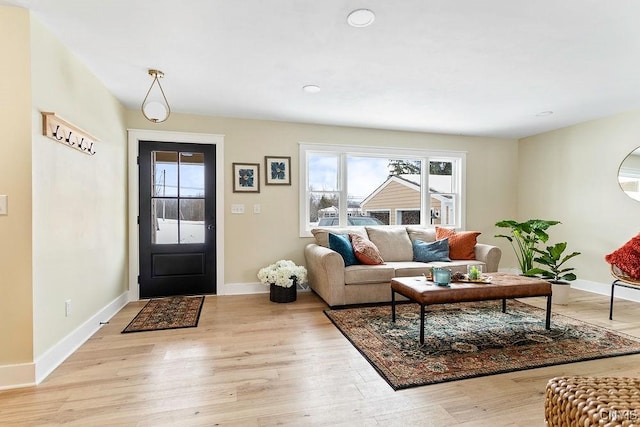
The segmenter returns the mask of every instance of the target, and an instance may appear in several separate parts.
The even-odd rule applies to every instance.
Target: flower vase
[[[270,284],[270,301],[280,303],[287,303],[291,302],[296,301],[297,295],[296,284],[295,279],[292,287],[286,287],[278,286],[274,284]]]

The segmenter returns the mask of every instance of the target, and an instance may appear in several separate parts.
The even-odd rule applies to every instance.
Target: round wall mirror
[[[640,201],[640,147],[629,154],[623,161],[619,169],[618,176],[618,180],[621,188],[628,196],[636,200]]]

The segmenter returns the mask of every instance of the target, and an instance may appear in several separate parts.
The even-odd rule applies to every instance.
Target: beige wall
[[[634,149],[634,153],[630,153],[624,160],[624,164],[626,168],[634,169],[634,171],[640,171],[640,154],[635,154],[636,152]]]
[[[551,241],[568,241],[568,250],[582,252],[581,256],[573,259],[570,265],[576,267],[578,278],[603,283],[611,282],[603,257],[620,246],[640,231],[640,203],[627,197],[618,186],[617,174],[620,164],[631,151],[640,145],[640,110],[589,122],[524,139],[519,142],[519,166],[518,211],[520,219],[538,218],[560,220],[563,224],[550,229]],[[603,286],[602,292],[610,292]]]
[[[127,124],[129,128],[225,134],[225,174],[227,178],[225,192],[225,283],[255,283],[258,269],[279,259],[287,258],[303,264],[303,248],[311,239],[299,237],[298,222],[299,188],[298,165],[298,143],[344,144],[467,151],[467,228],[482,231],[481,241],[504,244],[493,237],[496,231],[494,225],[498,219],[515,216],[517,142],[513,140],[442,135],[291,123],[173,114],[166,123],[155,125],[145,120],[139,111],[127,111]],[[261,189],[259,194],[241,194],[231,192],[231,166],[233,162],[259,163],[261,167]],[[292,157],[292,186],[264,186],[264,155]],[[233,216],[230,212],[231,204],[245,204],[245,214]],[[253,214],[253,204],[261,204],[262,214]]]
[[[30,36],[29,14],[22,9],[0,6],[0,48],[3,58],[0,62],[0,127],[0,194],[8,196],[9,212],[8,216],[0,216],[0,311],[2,320],[0,324],[0,366],[32,362],[33,353],[32,340],[32,279],[31,268],[32,256],[31,205],[31,167],[30,62],[29,52]]]
[[[123,293],[126,289],[127,266],[126,145],[126,132],[122,107],[89,70],[85,67],[45,28],[36,20],[32,18],[31,33],[32,89],[33,209],[34,355],[36,359]],[[96,155],[90,156],[42,136],[41,111],[53,112],[97,138]],[[72,302],[72,314],[65,318],[65,302],[68,298]]]

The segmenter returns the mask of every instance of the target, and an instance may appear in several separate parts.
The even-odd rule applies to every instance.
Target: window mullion
[[[431,214],[431,201],[429,185],[429,170],[430,158],[422,158],[421,171],[421,204],[420,223],[424,225],[430,224]]]
[[[340,154],[339,163],[338,179],[339,185],[339,222],[340,226],[344,227],[348,225],[348,196],[347,179],[348,175],[347,160],[347,155],[344,153]]]

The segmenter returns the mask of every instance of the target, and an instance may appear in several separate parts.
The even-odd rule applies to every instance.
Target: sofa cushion
[[[432,242],[436,241],[436,233],[434,228],[430,228],[415,226],[407,226],[406,229],[408,233],[411,241],[420,240],[424,242]]]
[[[356,258],[350,241],[348,235],[344,235],[329,233],[328,239],[329,241],[329,248],[339,253],[342,257],[344,261],[345,266],[351,266],[349,265],[359,264]]]
[[[411,261],[413,258],[413,251],[412,244],[405,227],[365,227],[369,238],[376,246],[380,252],[382,257],[386,261]]]
[[[413,261],[428,263],[434,261],[452,261],[449,257],[449,247],[448,238],[431,242],[426,242],[417,239],[413,241]]]
[[[381,265],[355,265],[345,268],[344,275],[345,285],[371,284],[374,283],[390,283],[390,282],[394,276],[394,267],[386,264]]]
[[[376,265],[383,264],[384,260],[375,244],[368,239],[356,234],[349,234],[356,259],[362,264],[371,265]]]
[[[446,228],[436,227],[436,239],[439,240],[445,238],[449,238],[449,248],[450,246],[449,257],[452,260],[475,260],[475,255],[474,251],[477,241],[477,237],[482,233],[470,231],[456,232],[455,230]]]
[[[340,234],[357,234],[363,237],[367,238],[367,233],[363,227],[329,227],[325,228],[315,228],[310,231],[314,236],[318,245],[323,246],[329,248],[328,237],[329,233]]]
[[[426,276],[430,276],[433,265],[425,263],[410,261],[412,262],[403,262],[387,263],[387,265],[394,267],[395,271],[395,277],[401,277],[422,276],[423,274]]]

